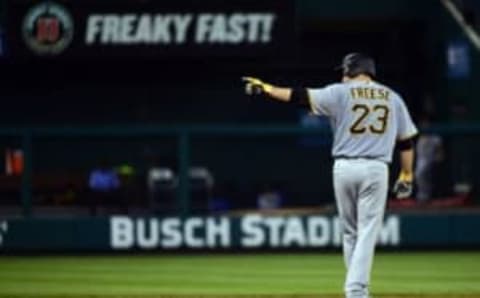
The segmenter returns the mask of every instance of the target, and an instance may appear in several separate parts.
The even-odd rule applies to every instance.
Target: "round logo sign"
[[[63,52],[70,44],[72,42],[74,31],[73,19],[67,10],[63,6],[50,2],[49,2],[36,5],[29,10],[24,19],[22,28],[24,41],[33,52],[39,55],[57,55]]]

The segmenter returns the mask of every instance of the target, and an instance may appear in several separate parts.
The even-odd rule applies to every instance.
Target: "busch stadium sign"
[[[109,217],[87,218],[21,218],[0,220],[0,253],[19,252],[92,252],[131,251],[178,251],[199,250],[216,251],[289,250],[298,251],[312,249],[320,251],[325,248],[340,249],[341,243],[340,227],[338,217],[331,215],[302,215],[264,216],[257,214],[247,214],[243,216],[197,217],[136,217],[120,215]],[[458,213],[446,214],[429,213],[425,214],[387,214],[378,239],[379,246],[401,248],[480,248],[480,218],[477,213],[465,214]]]
[[[132,218],[124,216],[110,217],[110,244],[113,249],[177,249],[181,248],[198,249],[218,249],[239,248],[243,249],[276,248],[310,248],[337,247],[341,245],[341,238],[339,221],[337,217],[316,216],[300,217],[302,216],[267,217],[256,215],[248,215],[234,218],[226,217],[193,217],[184,219],[178,218]],[[379,244],[383,246],[396,246],[400,244],[400,220],[398,216],[388,216],[385,221],[378,240]]]
[[[95,57],[132,57],[169,58],[177,56],[183,57],[256,56],[262,55],[277,56],[288,53],[288,46],[292,40],[294,31],[294,4],[292,0],[266,0],[262,1],[246,0],[205,0],[199,5],[198,1],[189,0],[172,2],[150,0],[140,1],[127,0],[107,1],[85,0],[78,2],[65,0],[43,1],[29,0],[21,1],[9,0],[8,4],[7,25],[7,34],[16,56]]]

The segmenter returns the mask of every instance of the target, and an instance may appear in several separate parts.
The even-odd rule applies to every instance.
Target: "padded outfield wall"
[[[338,218],[333,215],[301,215],[267,216],[256,214],[247,214],[242,216],[192,217],[170,217],[166,218],[148,217],[133,217],[122,215],[93,219],[89,218],[73,219],[20,219],[4,220],[0,222],[0,253],[11,253],[63,252],[68,253],[97,252],[122,252],[135,251],[168,252],[196,250],[219,251],[292,250],[296,251],[307,250],[318,250],[338,248],[342,245]],[[459,248],[480,248],[480,217],[476,214],[392,214],[387,215],[378,240],[379,247],[394,249],[407,248],[429,248],[433,249],[444,248],[454,249]]]

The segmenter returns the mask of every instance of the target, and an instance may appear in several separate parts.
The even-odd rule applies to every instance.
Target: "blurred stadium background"
[[[0,263],[0,297],[156,297],[172,295],[275,295],[310,297],[319,294],[340,296],[343,276],[338,229],[331,182],[330,136],[326,119],[311,116],[308,111],[244,95],[240,78],[245,75],[259,76],[280,85],[322,86],[340,79],[334,68],[345,54],[352,51],[368,52],[377,60],[379,78],[402,94],[422,132],[418,143],[417,182],[414,197],[403,201],[389,200],[387,215],[379,244],[382,251],[405,251],[380,255],[376,274],[378,294],[480,297],[480,178],[478,174],[480,145],[480,2],[475,0],[370,0],[366,1],[264,0],[189,0],[167,1],[140,0],[68,1],[0,0],[0,94],[3,112],[0,121]],[[278,252],[274,255],[236,256],[237,252]],[[132,254],[154,252],[153,256],[136,257]],[[102,253],[103,257],[85,257],[92,253]],[[190,256],[193,251],[213,254]],[[393,180],[396,174],[395,161],[391,171]],[[23,254],[42,256],[33,258],[17,256]]]

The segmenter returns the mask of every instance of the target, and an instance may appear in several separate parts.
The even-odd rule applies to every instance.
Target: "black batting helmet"
[[[344,75],[350,77],[354,77],[360,74],[366,74],[375,77],[376,73],[376,69],[374,60],[369,56],[365,54],[361,53],[350,53],[343,58],[342,63],[338,68],[342,70]]]

